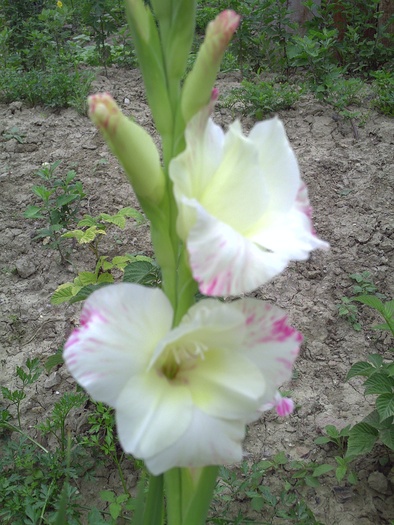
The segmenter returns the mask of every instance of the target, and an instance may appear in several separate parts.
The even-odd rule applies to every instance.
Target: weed
[[[26,397],[25,389],[29,385],[36,382],[42,371],[40,365],[40,361],[36,358],[32,359],[28,358],[26,362],[27,371],[25,371],[23,367],[16,367],[16,374],[21,383],[21,387],[13,391],[5,387],[1,387],[2,396],[6,400],[11,401],[7,408],[7,412],[9,407],[14,405],[16,409],[16,415],[19,428],[21,428],[21,403]]]
[[[250,115],[259,120],[278,111],[291,108],[300,98],[303,92],[302,87],[288,84],[277,84],[269,82],[264,82],[254,83],[246,80],[242,80],[241,87],[233,90],[225,102],[226,106],[231,107],[240,102],[243,106],[243,113]]]
[[[34,239],[42,239],[49,238],[49,247],[58,250],[60,254],[62,262],[67,262],[67,257],[62,248],[62,235],[63,231],[68,229],[75,220],[77,214],[82,200],[86,195],[83,190],[81,181],[75,181],[76,176],[76,172],[73,170],[68,171],[65,176],[58,178],[55,172],[62,161],[57,161],[51,164],[45,162],[36,174],[43,181],[43,185],[39,185],[33,186],[32,190],[35,195],[41,199],[42,205],[30,205],[24,213],[24,217],[30,219],[44,219],[48,224],[43,228],[39,229]]]
[[[282,451],[269,460],[263,460],[250,466],[245,460],[237,470],[220,467],[219,478],[216,490],[216,495],[213,501],[211,522],[216,524],[233,523],[254,523],[249,511],[241,512],[232,519],[231,515],[230,504],[235,501],[249,501],[250,511],[264,513],[266,523],[271,523],[277,519],[285,519],[298,524],[319,525],[310,509],[300,496],[298,488],[305,485],[313,487],[318,486],[320,477],[333,470],[333,465],[320,465],[298,461],[290,461]],[[269,476],[274,473],[281,483],[271,490],[268,485]],[[226,515],[225,519],[219,517]]]
[[[23,138],[25,137],[25,133],[24,135],[15,125],[8,130],[4,131],[2,134],[4,141],[9,141],[7,140],[15,139],[18,143],[23,144],[24,142]]]
[[[344,296],[341,299],[341,303],[337,305],[338,311],[339,316],[345,318],[352,326],[355,331],[360,331],[362,327],[360,322],[358,320],[358,309],[356,305],[352,301],[350,298]]]
[[[349,371],[346,380],[349,380],[356,376],[367,377],[364,383],[365,395],[376,395],[375,408],[362,422],[358,423],[351,428],[349,433],[348,446],[346,457],[352,457],[370,452],[378,439],[391,450],[394,450],[394,360],[384,361],[382,356],[378,354],[371,354],[366,361],[360,361],[354,364]],[[394,300],[384,303],[375,295],[361,295],[352,299],[368,306],[380,314],[384,322],[372,327],[375,329],[389,331],[394,337]]]
[[[377,98],[374,102],[374,106],[383,114],[390,116],[394,116],[394,76],[393,72],[389,71],[382,70],[378,70],[371,74],[374,79],[374,87],[376,92]]]

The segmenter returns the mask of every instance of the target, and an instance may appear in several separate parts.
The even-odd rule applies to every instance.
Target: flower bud
[[[172,133],[173,113],[169,97],[167,84],[166,73],[162,49],[160,39],[155,20],[149,8],[145,6],[143,0],[126,0],[126,13],[138,59],[140,68],[144,81],[148,101],[156,127],[160,134],[164,135]]]
[[[226,10],[221,13],[208,25],[204,42],[201,47],[192,70],[186,78],[183,90],[181,106],[183,115],[185,122],[189,121],[193,115],[209,102],[212,90],[220,65],[225,50],[240,22],[240,16],[231,10]]]
[[[99,128],[110,148],[121,164],[137,195],[138,196],[156,203],[160,202],[164,193],[165,179],[160,163],[159,153],[149,134],[141,127],[127,118],[121,111],[112,97],[107,93],[91,95],[88,99],[89,107],[89,115],[94,124]]]

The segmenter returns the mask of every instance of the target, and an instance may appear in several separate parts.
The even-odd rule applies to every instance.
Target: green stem
[[[7,422],[3,424],[6,426],[7,426],[13,430],[18,432],[24,436],[28,439],[38,447],[48,454],[50,452],[42,446],[42,445],[32,438],[26,433],[24,432],[19,428],[11,423]]]
[[[142,525],[161,525],[163,522],[163,475],[158,476],[151,476],[149,482],[149,490],[147,499],[145,507],[144,519]]]
[[[113,456],[113,459],[116,465],[119,475],[123,489],[124,493],[130,496],[131,498],[131,495],[127,487],[123,472],[121,465],[121,462],[124,456],[124,454],[122,453],[120,462],[119,460],[116,453],[116,449],[115,452]]]
[[[168,525],[182,525],[182,493],[181,472],[179,468],[174,468],[164,473],[164,478],[167,508],[167,517]]]

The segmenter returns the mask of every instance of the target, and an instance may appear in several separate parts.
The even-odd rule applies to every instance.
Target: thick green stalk
[[[163,480],[163,475],[158,476],[151,476],[149,482],[149,489],[148,496],[146,501],[144,517],[143,523],[141,525],[163,525],[163,512],[164,508],[163,495],[163,489],[164,485]]]

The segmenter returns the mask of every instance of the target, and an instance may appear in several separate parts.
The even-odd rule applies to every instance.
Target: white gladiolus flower
[[[313,249],[327,248],[328,244],[316,237],[311,221],[311,209],[306,188],[300,177],[297,161],[280,120],[276,118],[255,124],[247,138],[242,132],[239,121],[234,122],[226,133],[208,117],[212,106],[208,106],[191,119],[186,129],[186,150],[171,161],[169,173],[174,185],[174,192],[179,212],[177,224],[178,233],[186,244],[193,276],[203,294],[215,296],[236,295],[252,291],[283,271],[290,260],[306,260]]]
[[[278,386],[288,379],[302,339],[300,334],[288,324],[286,316],[279,308],[254,299],[243,299],[228,304],[208,298],[195,304],[183,318],[179,326],[172,328],[173,311],[169,301],[160,289],[146,288],[136,284],[124,283],[105,287],[93,293],[85,302],[81,316],[81,326],[72,333],[65,346],[64,357],[70,372],[95,400],[106,402],[115,409],[119,439],[125,451],[144,460],[149,470],[156,475],[174,467],[197,467],[241,461],[245,424],[259,418],[259,409],[274,399]]]

